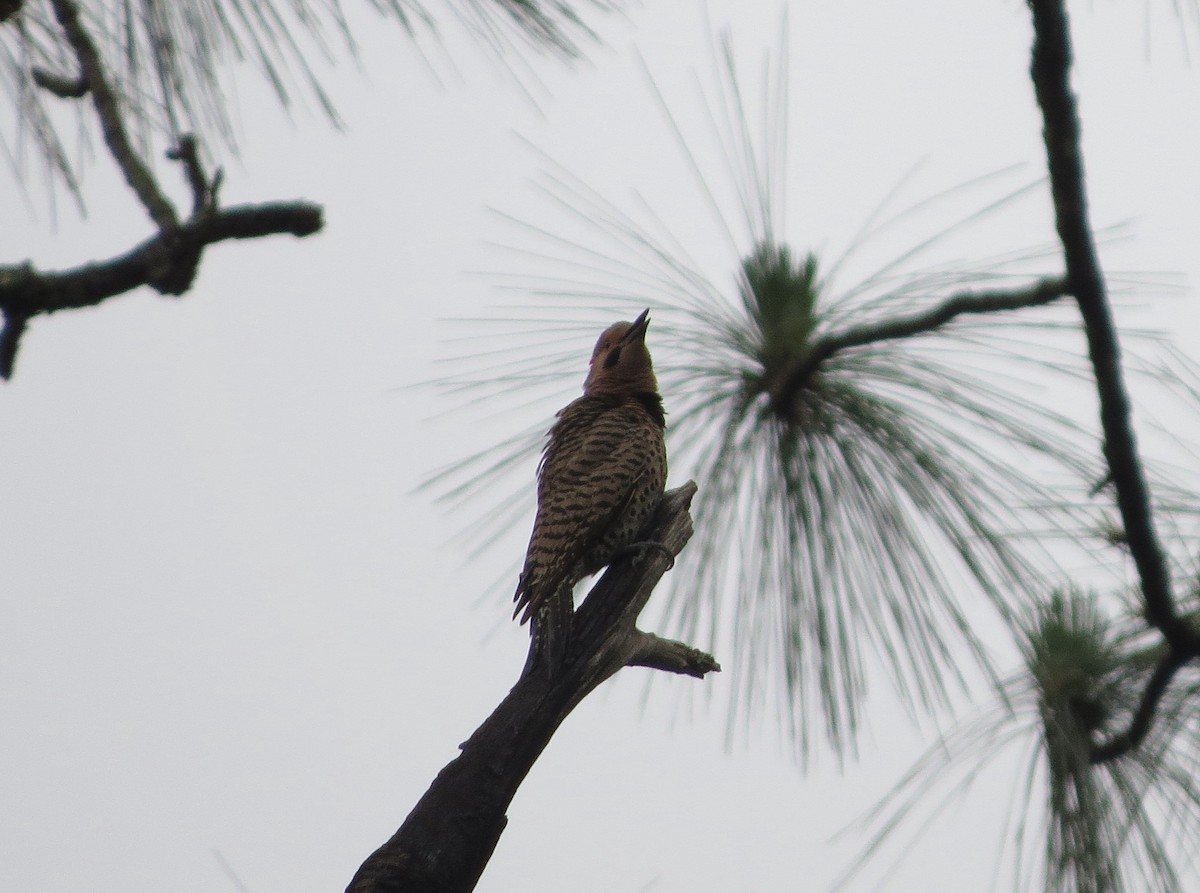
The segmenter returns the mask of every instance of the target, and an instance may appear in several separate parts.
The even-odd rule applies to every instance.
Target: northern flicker
[[[552,674],[561,666],[568,644],[573,612],[573,588],[578,581],[600,570],[633,543],[651,517],[663,493],[667,470],[664,436],[664,412],[645,339],[649,318],[649,309],[632,322],[617,322],[604,331],[596,343],[581,396],[562,409],[549,433],[538,472],[538,507],[523,569],[514,597],[521,624],[531,620],[531,665],[543,659]]]

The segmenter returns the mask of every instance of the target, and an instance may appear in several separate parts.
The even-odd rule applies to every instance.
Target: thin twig
[[[35,84],[60,98],[69,99],[76,99],[85,96],[90,88],[87,79],[81,74],[71,77],[60,75],[35,65],[31,70],[31,76]]]
[[[175,210],[163,194],[153,176],[134,150],[124,127],[117,98],[106,78],[98,50],[79,18],[79,12],[73,0],[51,0],[55,15],[80,65],[82,79],[86,81],[100,122],[105,143],[127,182],[136,194],[157,227],[162,231],[171,230],[179,224]]]
[[[5,311],[3,324],[0,328],[0,379],[5,380],[10,379],[14,368],[21,337],[25,332],[29,317],[23,314]]]
[[[193,216],[215,205],[214,189],[216,180],[210,182],[205,174],[199,158],[198,144],[193,134],[184,134],[179,140],[177,145],[167,151],[166,155],[168,159],[180,162],[184,169],[185,175],[193,196]]]

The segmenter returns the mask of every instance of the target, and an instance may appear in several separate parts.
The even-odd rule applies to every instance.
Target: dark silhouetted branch
[[[0,310],[4,313],[6,324],[0,345],[10,364],[0,369],[0,377],[9,378],[23,324],[15,328],[12,320],[27,320],[36,315],[92,306],[146,284],[162,294],[182,295],[193,282],[204,248],[219,241],[288,234],[303,238],[322,229],[322,207],[305,202],[237,206],[203,213],[168,232],[160,232],[123,255],[62,271],[40,272],[29,263],[0,268]]]
[[[5,312],[2,326],[0,326],[0,379],[7,380],[11,377],[20,343],[21,337],[24,333],[28,322],[28,316],[13,312]]]
[[[29,316],[91,306],[142,285],[148,285],[163,294],[182,294],[190,284],[195,266],[192,254],[208,245],[229,239],[253,238],[277,234],[289,234],[300,237],[316,233],[322,227],[322,210],[319,205],[303,202],[234,206],[188,222],[172,233],[159,233],[123,255],[59,272],[38,272],[30,264],[0,269],[0,308]],[[181,260],[189,269],[174,270]]]
[[[1147,486],[1131,423],[1131,407],[1124,383],[1119,343],[1089,221],[1078,113],[1070,85],[1072,50],[1064,0],[1029,0],[1035,32],[1030,73],[1044,124],[1044,139],[1058,234],[1062,243],[1069,287],[1078,304],[1083,321],[1099,399],[1104,454],[1112,479],[1130,553],[1137,568],[1148,621],[1160,630],[1172,647],[1190,651],[1195,649],[1196,633],[1177,616],[1167,564],[1154,527]]]
[[[164,231],[172,229],[179,223],[175,210],[163,194],[153,176],[134,150],[126,133],[117,98],[107,80],[98,50],[79,18],[79,11],[72,0],[50,0],[55,16],[80,65],[80,79],[85,82],[93,100],[106,145],[125,178],[158,228]]]
[[[541,669],[524,674],[492,714],[461,747],[461,754],[441,771],[394,836],[365,861],[349,885],[347,893],[382,893],[387,890],[413,893],[465,893],[474,888],[507,822],[505,814],[518,788],[562,721],[583,698],[624,666],[643,665],[696,676],[720,669],[713,658],[680,643],[665,641],[638,630],[634,623],[670,562],[666,555],[654,549],[635,559],[623,559],[610,567],[575,613],[567,659],[560,673],[552,679]],[[678,554],[693,532],[688,507],[697,487],[690,483],[665,495],[646,536]]]
[[[922,313],[896,317],[824,335],[816,339],[809,353],[794,363],[771,389],[770,395],[772,406],[789,406],[820,364],[844,350],[880,342],[911,337],[935,331],[962,315],[1010,311],[1048,304],[1069,293],[1066,281],[1060,278],[1042,279],[1028,288],[1009,291],[967,292],[952,296],[942,303]]]
[[[40,67],[36,66],[31,69],[31,76],[34,82],[40,87],[60,98],[69,99],[81,98],[87,94],[89,88],[87,79],[81,74],[72,78],[56,74]]]
[[[40,272],[30,263],[0,268],[0,310],[4,320],[0,335],[0,378],[11,378],[21,338],[32,316],[91,306],[146,284],[165,295],[182,295],[193,284],[204,248],[219,241],[287,233],[306,237],[322,227],[322,208],[306,202],[277,203],[220,209],[217,202],[222,175],[220,170],[210,179],[204,172],[196,139],[186,133],[166,155],[181,164],[193,198],[191,217],[183,222],[132,145],[123,122],[119,100],[108,80],[98,51],[81,18],[80,5],[74,0],[48,0],[79,65],[79,74],[74,80],[36,67],[30,75],[39,86],[63,98],[91,95],[105,143],[125,179],[157,227],[158,233],[122,255],[60,272]]]
[[[1142,697],[1127,729],[1113,736],[1109,741],[1091,746],[1090,761],[1093,765],[1104,763],[1121,756],[1140,745],[1149,731],[1157,708],[1173,677],[1195,654],[1188,655],[1175,648],[1168,647],[1166,653],[1156,666],[1143,692]]]
[[[178,144],[166,153],[168,159],[180,162],[183,167],[185,175],[193,196],[193,204],[192,215],[197,215],[217,205],[218,191],[224,173],[219,169],[211,180],[206,175],[200,160],[197,141],[192,134],[186,134],[180,137]]]

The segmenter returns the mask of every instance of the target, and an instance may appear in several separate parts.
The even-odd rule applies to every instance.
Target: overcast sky
[[[526,78],[529,97],[447,23],[450,63],[434,48],[426,62],[396,28],[359,16],[364,75],[346,64],[328,76],[349,131],[338,135],[302,111],[290,124],[249,80],[237,92],[245,152],[226,163],[225,203],[307,198],[325,205],[327,226],[318,237],[221,244],[207,253],[195,289],[177,301],[142,290],[94,309],[35,319],[23,343],[15,379],[0,390],[0,859],[0,889],[61,893],[238,891],[227,865],[250,892],[342,890],[361,861],[393,832],[431,780],[516,680],[528,634],[507,619],[533,509],[480,559],[454,534],[478,521],[413,489],[442,464],[551,416],[580,386],[595,333],[624,313],[581,315],[577,368],[554,395],[477,426],[462,412],[437,421],[438,393],[414,386],[446,373],[457,318],[486,317],[525,297],[498,291],[489,270],[521,271],[521,261],[492,247],[515,237],[492,208],[533,221],[555,217],[531,183],[547,165],[527,140],[612,201],[634,210],[638,192],[699,255],[720,241],[638,63],[640,54],[700,155],[713,151],[695,84],[714,78],[702,5],[650,2],[602,25],[609,43],[573,69],[542,60]],[[860,760],[840,774],[826,754],[804,775],[769,721],[726,741],[727,673],[700,682],[627,670],[588,699],[566,722],[519,792],[481,891],[725,892],[827,889],[863,841],[852,833],[831,841],[899,776],[928,740],[882,695]],[[1020,164],[1009,187],[1042,176],[1040,124],[1028,79],[1029,14],[1018,0],[792,4],[788,242],[837,252],[895,184],[921,163],[906,192],[910,203],[979,175]],[[1185,291],[1136,295],[1132,324],[1170,329],[1187,354],[1200,360],[1194,287],[1200,280],[1200,82],[1168,0],[1073,6],[1089,185],[1096,225],[1127,225],[1103,259],[1114,270],[1176,273]],[[35,185],[29,214],[11,177],[0,181],[2,260],[54,268],[117,254],[150,234],[144,215],[101,157],[86,168],[87,219],[62,202],[54,225]],[[1021,785],[1016,754],[935,825],[883,890],[975,890],[994,874],[1007,803]],[[713,28],[730,26],[754,96],[761,53],[778,45],[781,4],[713,3],[706,6]],[[996,229],[954,250],[985,256],[1052,238],[1044,192],[1005,210]]]

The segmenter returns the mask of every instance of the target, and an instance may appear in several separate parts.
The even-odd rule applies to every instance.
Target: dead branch
[[[4,313],[5,325],[0,337],[0,378],[10,378],[17,350],[17,342],[26,322],[36,315],[97,305],[107,299],[147,284],[161,294],[180,295],[193,283],[204,248],[219,241],[287,234],[302,237],[318,232],[323,224],[321,207],[306,201],[239,206],[206,212],[167,232],[159,232],[123,255],[61,271],[40,272],[29,263],[12,266],[0,266],[0,311]]]
[[[153,176],[133,148],[125,129],[117,97],[109,84],[98,50],[79,18],[79,11],[72,0],[51,0],[55,16],[80,65],[80,80],[86,84],[101,125],[105,143],[127,182],[160,230],[171,230],[178,224],[176,211],[162,192]]]
[[[634,623],[669,564],[667,556],[655,550],[637,559],[625,559],[611,566],[575,613],[569,650],[563,670],[553,679],[538,670],[524,674],[488,719],[461,746],[461,754],[441,771],[394,836],[365,861],[348,886],[347,893],[379,893],[402,890],[406,893],[466,893],[474,888],[507,822],[505,813],[517,790],[563,720],[586,695],[625,666],[645,666],[698,677],[720,669],[713,657],[681,643],[664,640],[638,630]],[[693,533],[688,508],[697,487],[691,482],[665,495],[645,538],[661,542],[676,556]]]

